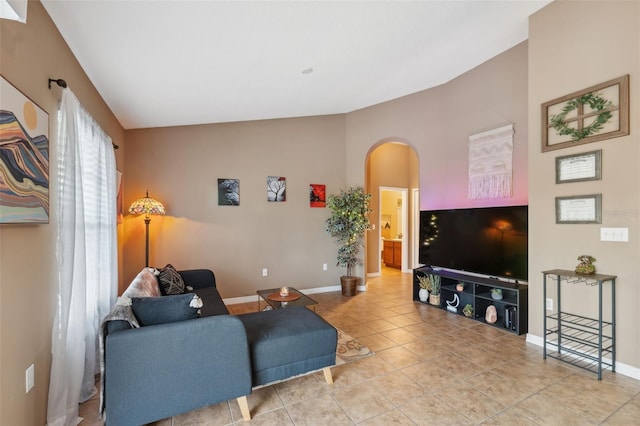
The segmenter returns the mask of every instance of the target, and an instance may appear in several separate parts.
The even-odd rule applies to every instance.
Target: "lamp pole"
[[[151,219],[149,215],[146,215],[144,220],[145,222],[145,253],[145,267],[149,267],[149,226]]]
[[[149,197],[147,190],[146,196],[133,202],[129,209],[129,213],[134,214],[144,214],[145,230],[145,267],[149,267],[149,226],[151,219],[151,215],[165,215],[165,209],[161,202]]]

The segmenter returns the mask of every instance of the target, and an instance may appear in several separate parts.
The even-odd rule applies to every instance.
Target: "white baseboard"
[[[616,361],[615,365],[616,373],[638,380],[640,380],[640,368]],[[542,347],[544,346],[544,341],[542,337],[533,335],[528,333],[526,337],[526,341],[537,346]],[[548,343],[548,347],[552,348],[556,348],[556,346]],[[611,358],[602,358],[607,362],[611,362]]]
[[[381,272],[374,272],[372,273],[367,273],[367,277],[371,278],[378,277],[382,276]]]

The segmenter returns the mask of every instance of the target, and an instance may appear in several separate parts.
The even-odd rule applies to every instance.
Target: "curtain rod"
[[[48,87],[50,91],[51,89],[51,83],[54,82],[60,87],[63,88],[67,88],[67,84],[65,80],[61,79],[50,79],[52,78],[48,79]],[[119,149],[119,146],[116,144],[112,142],[112,145],[115,150]]]

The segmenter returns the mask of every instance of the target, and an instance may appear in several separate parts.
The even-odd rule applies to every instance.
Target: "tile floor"
[[[377,354],[356,362],[333,368],[334,385],[327,385],[320,372],[254,391],[248,398],[253,424],[266,425],[476,425],[589,425],[593,424],[624,425],[640,424],[640,381],[607,371],[599,382],[595,375],[551,359],[543,360],[541,348],[525,342],[524,336],[517,336],[442,310],[412,301],[411,275],[386,268],[382,276],[369,280],[368,290],[353,297],[344,297],[338,292],[311,295],[320,303],[316,311],[333,324],[370,347]],[[207,407],[157,422],[156,426],[244,424],[236,401]],[[80,405],[81,425],[102,425],[97,418],[97,398]],[[257,302],[228,306],[233,314],[257,310]]]

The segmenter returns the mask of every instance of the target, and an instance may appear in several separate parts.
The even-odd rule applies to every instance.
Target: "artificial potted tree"
[[[364,192],[362,188],[352,187],[346,190],[341,190],[339,194],[328,195],[327,206],[331,210],[331,215],[326,221],[326,230],[340,245],[337,256],[337,266],[346,267],[346,275],[341,276],[342,295],[355,296],[359,278],[352,275],[354,267],[362,262],[357,255],[362,246],[362,238],[370,226],[368,216],[371,195]]]

